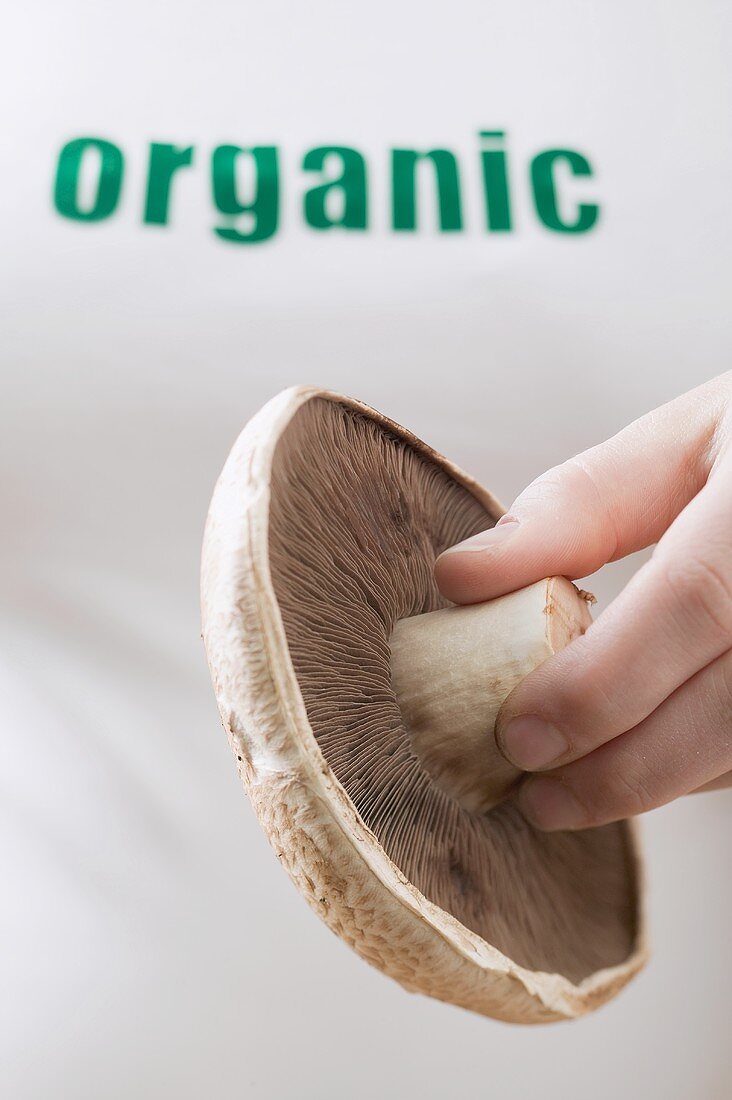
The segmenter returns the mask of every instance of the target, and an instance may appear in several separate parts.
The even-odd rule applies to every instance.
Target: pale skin
[[[516,795],[523,814],[543,830],[579,829],[604,824],[651,810],[687,793],[732,785],[732,375],[731,371],[640,418],[611,439],[546,472],[523,491],[497,526],[447,550],[436,562],[436,580],[444,595],[458,604],[488,600],[552,575],[583,578],[610,562],[655,544],[652,556],[588,631],[525,678],[503,704],[496,725],[496,741],[505,758],[528,773]]]

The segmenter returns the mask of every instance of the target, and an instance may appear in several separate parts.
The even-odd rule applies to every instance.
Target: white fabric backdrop
[[[202,525],[212,484],[241,425],[271,394],[294,381],[313,382],[359,396],[406,424],[488,484],[506,503],[537,472],[618,429],[631,418],[729,366],[732,145],[730,9],[715,2],[491,3],[201,3],[52,4],[32,0],[4,15],[0,230],[2,596],[1,685],[3,1091],[14,1098],[445,1097],[719,1100],[731,1094],[729,795],[688,799],[650,816],[646,823],[655,957],[648,971],[610,1007],[580,1023],[538,1030],[512,1029],[406,993],[349,953],[301,902],[271,854],[241,791],[213,703],[199,637],[197,570]],[[364,149],[378,179],[391,145],[448,146],[470,157],[479,128],[506,128],[519,180],[535,150],[565,144],[589,154],[597,171],[586,190],[602,204],[602,222],[586,237],[559,236],[539,228],[523,198],[515,234],[397,235],[385,228],[385,181],[377,187],[375,227],[364,234],[317,234],[301,225],[298,161],[305,149],[331,140]],[[283,230],[257,248],[226,245],[215,237],[207,181],[209,149],[221,142],[279,144],[286,162]],[[130,169],[119,213],[91,226],[62,219],[50,206],[54,165],[63,142],[87,133],[121,145]],[[141,226],[143,160],[150,140],[196,144],[199,161],[177,185],[172,226]],[[608,569],[591,585],[605,605],[638,563]]]

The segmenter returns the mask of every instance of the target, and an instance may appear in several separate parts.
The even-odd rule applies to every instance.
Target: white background
[[[373,3],[34,3],[13,6],[3,19],[0,241],[0,465],[2,615],[0,662],[3,1093],[14,1098],[348,1098],[397,1097],[718,1100],[731,1095],[729,795],[691,798],[649,816],[646,825],[655,959],[615,1003],[582,1022],[534,1030],[501,1025],[407,993],[356,958],[312,915],[278,867],[243,796],[214,705],[199,637],[196,571],[209,492],[237,431],[262,402],[289,383],[312,382],[359,396],[407,425],[489,485],[506,503],[541,470],[614,432],[637,414],[729,367],[732,158],[732,25],[724,3],[653,2]],[[386,150],[393,145],[453,148],[469,176],[480,128],[508,130],[518,229],[499,240],[479,231],[474,180],[469,230],[460,235],[392,234],[386,226]],[[274,241],[248,249],[220,242],[208,189],[210,149],[219,142],[279,144],[283,152],[284,225]],[[373,182],[373,228],[366,234],[317,234],[301,224],[299,159],[307,148],[324,142],[351,144],[367,154]],[[64,221],[50,207],[55,159],[63,142],[81,135],[103,136],[123,147],[129,170],[118,215],[96,226]],[[602,203],[602,224],[584,238],[549,234],[532,217],[526,185],[528,156],[555,144],[579,148],[597,167],[583,194]],[[172,226],[141,226],[146,148],[150,140],[196,144],[196,164],[176,181]],[[638,561],[605,570],[591,585],[606,605]]]

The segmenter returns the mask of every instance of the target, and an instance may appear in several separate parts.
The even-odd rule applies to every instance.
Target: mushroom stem
[[[392,684],[416,753],[438,786],[472,812],[484,812],[503,800],[522,774],[500,754],[493,736],[496,717],[502,704],[514,687],[539,664],[587,630],[592,621],[586,598],[564,577],[547,578],[519,591],[482,604],[448,608],[398,621],[390,638]]]

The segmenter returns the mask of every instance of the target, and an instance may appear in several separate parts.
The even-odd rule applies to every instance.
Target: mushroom
[[[501,1020],[534,1023],[578,1017],[607,1001],[642,967],[646,957],[639,860],[633,826],[628,821],[579,832],[542,834],[521,816],[511,796],[519,775],[498,753],[492,734],[496,711],[513,686],[545,657],[588,628],[587,600],[565,578],[551,578],[489,603],[461,608],[448,606],[433,582],[433,561],[446,547],[496,523],[502,508],[488,492],[401,426],[357,401],[310,387],[297,387],[271,400],[242,431],[217,482],[206,525],[202,572],[204,639],[218,705],[254,809],[279,858],[311,906],[358,954],[408,988]]]

